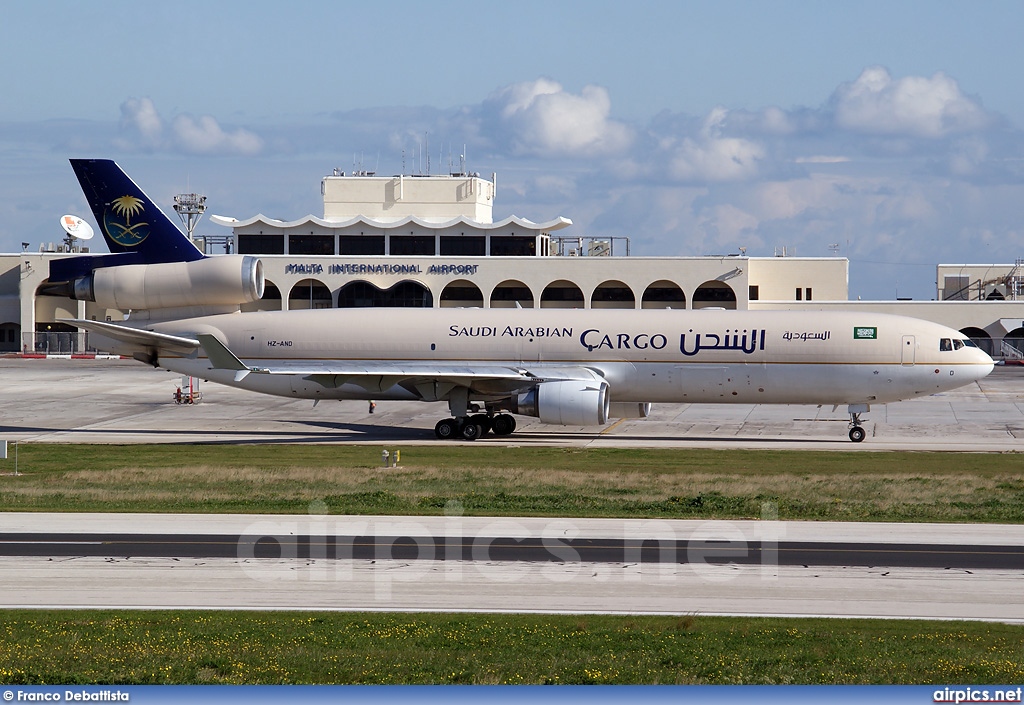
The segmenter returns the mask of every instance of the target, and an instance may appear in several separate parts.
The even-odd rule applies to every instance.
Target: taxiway
[[[325,402],[313,407],[310,401],[271,397],[201,382],[202,401],[194,405],[174,405],[173,395],[182,378],[129,360],[81,360],[0,358],[0,376],[5,404],[0,405],[0,440],[39,443],[360,443],[395,446],[440,442],[433,435],[434,424],[447,413],[447,405],[410,402],[379,402],[373,415],[364,401]],[[507,438],[485,437],[475,443],[527,446],[618,447],[692,447],[845,450],[931,450],[1005,452],[1024,450],[1024,367],[998,368],[981,382],[947,393],[876,407],[865,415],[866,440],[859,445],[848,442],[845,407],[671,404],[655,405],[649,419],[618,421],[596,428],[548,426],[528,417],[519,417],[519,431]]]

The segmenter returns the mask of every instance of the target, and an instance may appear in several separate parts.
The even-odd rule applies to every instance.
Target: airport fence
[[[99,352],[89,341],[89,332],[82,332],[52,331],[48,332],[22,333],[22,354],[46,354],[50,355],[61,354],[91,354]]]

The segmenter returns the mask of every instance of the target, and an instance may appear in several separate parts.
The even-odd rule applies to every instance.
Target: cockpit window
[[[953,348],[951,339],[947,338],[940,339],[940,343],[939,347],[940,351],[951,351]]]
[[[972,340],[968,339],[965,339],[961,342],[967,347],[977,348],[978,347]]]
[[[965,347],[964,341],[959,339],[953,339],[953,344],[954,350],[959,350]]]

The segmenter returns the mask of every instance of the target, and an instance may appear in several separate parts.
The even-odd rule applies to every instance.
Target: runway
[[[385,517],[105,514],[8,514],[0,514],[2,588],[0,607],[179,608],[381,611],[434,611],[764,615],[960,619],[1024,622],[1024,526],[829,523],[754,521],[585,520],[469,517]]]
[[[719,539],[693,540],[560,538],[518,538],[494,536],[467,537],[345,536],[285,535],[280,536],[179,534],[62,534],[0,533],[0,556],[12,557],[205,558],[363,560],[596,563],[763,565],[769,562],[781,566],[822,567],[826,566],[903,567],[986,570],[1016,570],[1024,573],[1024,546],[992,546],[945,544],[877,544],[834,541],[824,542],[754,542]]]
[[[172,396],[182,378],[129,360],[47,360],[0,358],[0,378],[6,403],[0,407],[0,440],[37,443],[334,443],[400,446],[439,442],[432,433],[435,422],[448,414],[446,404],[410,402],[379,402],[373,415],[365,402],[325,402],[313,407],[311,402],[266,396],[212,384],[201,384],[203,399],[198,405],[174,405]],[[494,445],[585,447],[804,449],[856,451],[899,450],[938,450],[1012,453],[1024,449],[1024,367],[1000,367],[981,382],[947,393],[876,407],[865,415],[866,440],[859,445],[848,442],[845,408],[786,405],[677,404],[655,405],[649,419],[616,421],[602,428],[546,426],[529,417],[518,417],[519,430],[508,438],[485,437],[475,443]]]

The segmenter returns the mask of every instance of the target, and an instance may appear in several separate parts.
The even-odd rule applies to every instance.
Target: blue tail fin
[[[191,241],[112,160],[91,160],[71,159],[71,163],[111,253],[133,253],[135,263],[147,264],[202,260],[204,255]]]

